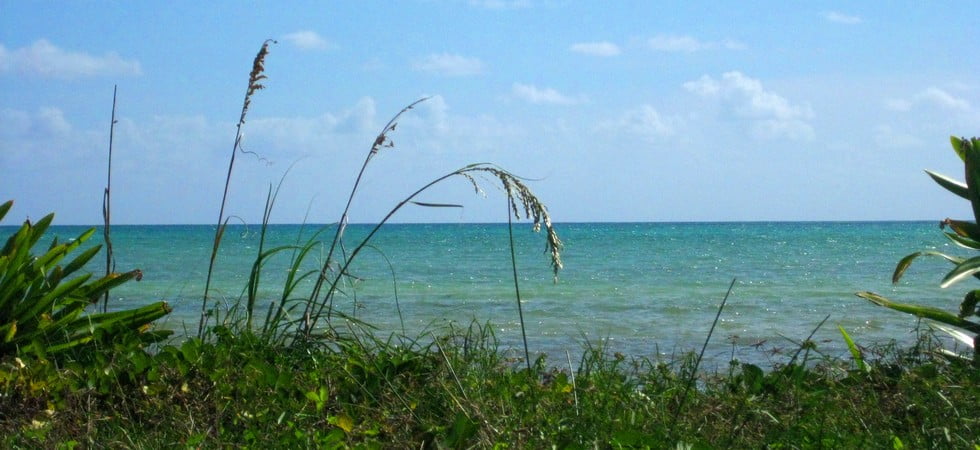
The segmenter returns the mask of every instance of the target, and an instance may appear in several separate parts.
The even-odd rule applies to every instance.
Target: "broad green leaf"
[[[974,346],[974,337],[967,334],[960,330],[948,326],[941,323],[938,323],[927,321],[928,326],[943,332],[949,335],[958,341],[972,349]]]
[[[980,290],[973,290],[966,294],[963,301],[960,306],[959,317],[964,318],[971,316],[976,314],[977,310],[976,309],[977,304],[980,299]]]
[[[980,273],[980,257],[974,257],[960,263],[944,277],[940,284],[940,288],[945,288],[965,278],[975,274]]]
[[[980,148],[975,147],[968,141],[962,140],[962,147],[965,154],[965,179],[968,190],[969,199],[973,210],[975,220],[980,220]]]
[[[914,260],[921,256],[935,256],[943,258],[955,264],[961,264],[964,260],[961,258],[955,257],[936,251],[919,251],[906,256],[898,263],[892,277],[892,282],[897,283]]]
[[[63,276],[69,275],[82,267],[94,257],[101,249],[101,245],[97,245],[87,250],[67,264],[63,269]]]
[[[980,226],[973,222],[964,221],[947,218],[940,223],[942,228],[948,227],[954,231],[957,235],[970,238],[976,241],[980,241]]]
[[[965,199],[969,199],[969,192],[966,184],[941,174],[936,173],[929,170],[924,171],[938,184],[952,193]]]
[[[961,160],[965,162],[966,158],[965,154],[965,150],[963,147],[963,141],[961,138],[954,136],[950,136],[951,145],[957,155]]]
[[[961,236],[954,233],[945,232],[944,235],[954,243],[958,246],[969,249],[974,250],[980,250],[980,241],[975,240],[970,238]]]
[[[864,361],[860,350],[849,335],[842,326],[838,325],[838,327],[858,368],[863,372],[869,372],[870,368]]]
[[[0,205],[0,220],[1,220],[5,217],[7,213],[11,208],[13,204],[13,200],[9,200]]]
[[[980,332],[980,325],[966,320],[942,310],[935,308],[894,302],[875,293],[869,292],[859,292],[856,295],[869,301],[877,305],[882,306],[898,311],[929,319],[968,330],[975,333]]]

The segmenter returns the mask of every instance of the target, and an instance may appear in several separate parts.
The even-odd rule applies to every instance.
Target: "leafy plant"
[[[110,339],[134,334],[146,341],[156,341],[170,335],[171,331],[157,331],[147,332],[148,324],[171,312],[166,302],[159,302],[135,309],[95,314],[84,314],[85,309],[98,301],[105,292],[132,279],[140,280],[142,273],[137,269],[123,273],[113,273],[91,281],[92,274],[88,273],[72,277],[77,272],[100,251],[101,245],[87,249],[64,265],[59,264],[96,232],[93,227],[68,242],[60,243],[55,239],[46,252],[36,257],[31,251],[44,234],[53,220],[54,214],[49,214],[33,224],[28,220],[9,238],[0,252],[0,356],[19,353],[54,354],[94,342],[97,338]],[[13,200],[0,205],[0,221],[13,206]]]
[[[956,195],[970,202],[974,216],[974,222],[947,218],[941,222],[944,235],[958,246],[972,250],[980,250],[980,167],[980,138],[958,138],[954,136],[951,140],[952,147],[965,165],[965,183],[931,171],[925,172],[941,186]],[[868,300],[877,305],[929,319],[973,333],[971,347],[974,348],[973,364],[980,367],[980,353],[976,352],[978,334],[980,334],[980,323],[969,318],[980,315],[978,304],[980,297],[980,289],[974,289],[966,294],[956,315],[937,308],[894,302],[880,295],[870,292],[861,292],[856,295]],[[921,256],[931,256],[941,258],[951,262],[954,266],[941,281],[940,286],[944,288],[971,277],[980,278],[980,256],[962,258],[935,251],[920,251],[908,255],[898,262],[891,281],[897,283],[914,260]],[[970,341],[962,339],[964,333],[954,333],[953,336],[965,342]]]

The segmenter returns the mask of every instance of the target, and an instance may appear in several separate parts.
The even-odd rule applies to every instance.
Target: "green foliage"
[[[974,215],[974,222],[947,218],[941,222],[946,237],[959,247],[975,251],[980,250],[980,177],[980,138],[958,138],[954,136],[950,141],[955,153],[963,161],[965,169],[965,183],[927,170],[928,175],[942,187],[954,194],[969,201]],[[870,292],[861,292],[857,295],[877,305],[925,318],[973,333],[972,342],[966,342],[974,349],[973,362],[975,366],[980,367],[980,352],[977,348],[977,340],[980,335],[980,322],[970,318],[980,315],[980,309],[977,309],[980,290],[969,290],[961,303],[957,315],[939,309],[892,301],[880,295]],[[904,257],[897,265],[892,278],[895,283],[899,281],[913,261],[922,256],[932,256],[942,258],[953,264],[953,268],[942,279],[940,286],[944,288],[970,278],[980,278],[980,256],[962,258],[935,251],[920,251]],[[941,327],[940,330],[948,330],[954,337],[961,338],[964,334],[958,330]]]
[[[82,252],[64,264],[67,257],[93,235],[95,228],[89,229],[74,239],[60,244],[56,239],[43,254],[35,255],[31,252],[52,222],[54,215],[50,214],[33,224],[27,221],[10,237],[0,252],[0,357],[12,354],[31,354],[41,356],[60,353],[99,341],[108,342],[127,335],[137,335],[145,341],[154,341],[168,336],[170,332],[162,331],[147,332],[148,324],[171,311],[164,301],[130,310],[97,314],[84,314],[85,308],[97,302],[106,291],[142,275],[139,270],[122,273],[114,273],[91,281],[92,274],[76,274],[101,248],[96,246]],[[9,201],[0,205],[0,221],[6,214],[14,202]]]
[[[51,448],[74,440],[83,448],[113,443],[129,447],[163,446],[289,448],[548,448],[665,448],[682,444],[682,448],[882,448],[899,441],[907,448],[970,447],[977,443],[978,425],[970,411],[980,407],[979,375],[967,365],[942,364],[929,353],[866,349],[867,372],[842,371],[846,362],[827,359],[808,364],[788,363],[766,368],[734,361],[730,375],[698,374],[698,388],[690,390],[680,416],[673,422],[697,355],[683,354],[664,360],[632,359],[606,350],[601,343],[587,347],[576,366],[557,369],[539,358],[528,372],[514,350],[499,348],[490,325],[475,324],[414,340],[394,337],[384,340],[351,330],[331,344],[301,348],[270,343],[259,335],[218,329],[216,339],[192,339],[163,346],[150,355],[126,340],[56,365],[44,360],[0,360],[0,417],[0,447]]]

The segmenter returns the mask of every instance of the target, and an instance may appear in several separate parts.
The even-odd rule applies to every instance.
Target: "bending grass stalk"
[[[671,421],[671,425],[668,429],[670,435],[672,435],[678,418],[686,402],[689,390],[692,386],[704,354],[712,336],[715,328],[718,322],[736,281],[736,278],[733,278],[727,291],[719,307],[706,339],[691,371],[691,373],[681,397],[680,401]]]
[[[310,300],[304,313],[305,320],[309,321],[314,306],[317,302],[323,285],[327,279],[327,274],[329,270],[333,255],[342,238],[348,222],[348,216],[351,205],[365,171],[371,160],[379,153],[382,148],[390,148],[394,146],[393,141],[387,135],[396,129],[399,117],[420,103],[429,99],[429,97],[423,97],[405,107],[391,118],[376,138],[360,169],[353,185],[337,228],[321,270],[310,296]],[[329,299],[330,307],[328,311],[328,317],[332,309],[332,292],[328,291],[324,296]],[[308,323],[306,329],[313,329]],[[331,291],[337,282],[333,282]],[[338,276],[342,275],[342,270]]]
[[[394,300],[399,319],[403,336],[407,334],[402,311],[400,307],[397,285],[397,275],[394,266],[391,261],[381,249],[373,245],[368,245],[367,247],[375,251],[383,258],[387,265],[391,276],[393,295]]]
[[[214,241],[210,257],[201,310],[198,333],[198,338],[203,338],[208,316],[207,308],[210,286],[217,254],[228,219],[224,215],[232,172],[236,156],[240,149],[243,136],[243,128],[252,97],[257,91],[266,88],[259,82],[267,78],[264,74],[264,61],[268,51],[269,43],[276,43],[275,40],[270,39],[265,41],[254,59],[242,108],[231,155],[218,216]]]
[[[576,414],[576,416],[580,415],[576,381],[575,372],[572,366],[569,352],[566,348],[565,352],[566,356],[566,360],[569,368],[569,372],[572,384],[572,389]]]
[[[434,179],[405,198],[389,211],[383,219],[371,229],[345,260],[318,305],[312,298],[308,305],[313,313],[304,315],[305,327],[304,334],[309,338],[323,314],[325,308],[332,305],[333,296],[339,283],[355,258],[381,228],[385,224],[403,207],[423,192],[447,179],[458,176],[464,177],[471,182],[478,193],[482,191],[476,181],[474,175],[489,175],[498,179],[504,187],[504,191],[510,199],[512,211],[520,218],[516,200],[520,200],[526,218],[531,219],[535,231],[539,231],[542,223],[546,230],[546,242],[545,251],[549,255],[555,281],[562,266],[560,255],[562,244],[554,229],[547,209],[523,182],[520,178],[496,166],[486,163],[476,163],[464,167]],[[328,323],[330,318],[328,309]]]
[[[111,210],[110,205],[112,156],[114,132],[114,125],[118,122],[115,118],[117,93],[117,86],[114,84],[113,97],[110,125],[107,171],[107,182],[104,190],[103,203],[102,209],[104,222],[103,236],[106,247],[106,269],[105,274],[107,277],[115,271],[115,263],[112,242],[110,236]],[[108,304],[110,293],[107,289],[103,298],[102,312],[108,312]]]
[[[513,279],[521,329],[527,370],[530,375],[531,372],[531,365],[524,318],[523,313],[517,272],[512,220],[511,211],[516,209],[516,205],[513,204],[511,193],[508,190],[507,194],[508,212],[507,210],[508,221],[508,229],[510,253],[513,273]]]

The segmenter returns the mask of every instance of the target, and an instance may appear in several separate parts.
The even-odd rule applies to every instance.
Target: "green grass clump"
[[[789,364],[763,369],[733,360],[728,374],[698,373],[697,389],[685,390],[697,355],[690,354],[663,361],[631,359],[596,346],[586,348],[573,371],[552,366],[541,356],[528,371],[514,350],[500,348],[489,325],[474,324],[413,340],[397,336],[384,340],[350,327],[329,344],[270,345],[258,335],[218,327],[209,341],[194,338],[147,353],[135,341],[80,354],[59,366],[42,359],[3,359],[0,368],[0,433],[2,446],[49,447],[73,443],[88,446],[179,446],[332,447],[340,446],[489,448],[594,447],[673,447],[678,443],[710,448],[795,448],[970,447],[980,442],[980,423],[973,413],[980,405],[977,372],[968,365],[935,358],[927,349],[889,349],[867,362],[869,370],[860,370],[844,361],[825,359],[815,364]]]

